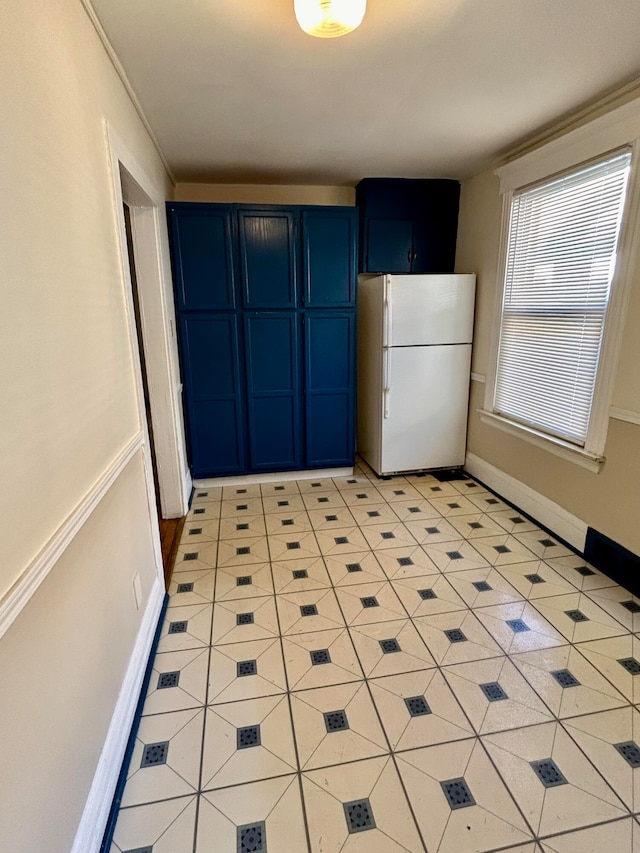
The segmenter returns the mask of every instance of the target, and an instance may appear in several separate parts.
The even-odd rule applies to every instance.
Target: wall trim
[[[553,532],[581,553],[584,553],[588,524],[562,507],[520,481],[472,453],[467,453],[465,464],[465,468],[471,475],[476,477],[541,524]]]
[[[138,432],[128,442],[107,467],[93,485],[27,567],[19,578],[0,600],[0,638],[4,635],[54,567],[62,554],[79,531],[89,516],[109,490],[111,486],[136,454],[143,448],[144,437],[142,432]]]
[[[114,711],[109,728],[75,838],[71,853],[98,853],[103,837],[139,699],[165,595],[164,586],[158,577],[151,591]]]
[[[354,467],[343,467],[328,469],[307,469],[298,471],[272,472],[214,478],[194,479],[193,488],[211,488],[223,486],[246,485],[265,483],[282,482],[294,479],[299,480],[306,480],[345,477],[353,475]]]
[[[640,425],[640,412],[631,410],[628,410],[612,406],[610,409],[609,416],[614,419]]]
[[[470,372],[472,373],[470,375],[472,380],[481,383],[486,383],[486,375],[474,372]]]

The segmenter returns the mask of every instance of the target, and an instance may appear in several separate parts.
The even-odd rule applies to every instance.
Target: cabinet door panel
[[[310,466],[351,465],[354,460],[354,432],[355,382],[354,364],[355,342],[355,313],[350,311],[340,312],[335,310],[330,312],[306,312],[305,321],[306,438],[306,463]]]
[[[244,471],[245,463],[237,321],[234,315],[184,315],[181,319],[181,348],[190,451],[194,477]]]
[[[456,243],[456,231],[450,227],[450,223],[441,221],[422,221],[414,223],[412,273],[450,273],[454,272]]]
[[[297,328],[297,317],[295,313],[263,312],[247,315],[245,319],[246,336],[249,439],[251,467],[256,470],[274,470],[300,468],[299,400],[300,392],[298,361],[299,356]]]
[[[232,214],[230,206],[218,205],[198,205],[196,209],[192,206],[169,205],[168,209],[172,240],[172,255],[177,303],[179,311],[229,309],[235,308],[234,283],[234,270],[232,250]]]
[[[241,274],[244,306],[250,309],[267,309],[294,308],[296,304],[297,278],[295,240],[295,218],[292,212],[256,211],[239,210],[238,215]]]
[[[302,211],[302,224],[304,300],[307,307],[345,307],[355,304],[356,270],[356,231],[357,227],[356,208],[351,209],[338,209]]]
[[[370,219],[367,224],[366,272],[410,273],[410,263],[411,259],[413,223],[409,220],[379,219]]]

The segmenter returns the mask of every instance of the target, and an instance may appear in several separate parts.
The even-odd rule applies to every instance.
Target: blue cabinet
[[[233,212],[230,205],[197,204],[168,204],[175,291],[177,299],[177,306],[180,311],[228,310],[235,308],[235,283],[233,253]]]
[[[357,213],[356,208],[251,206],[171,203],[168,207],[173,268],[180,333],[180,347],[189,456],[194,478],[257,472],[278,471],[353,465],[355,453],[355,316],[357,273]]]

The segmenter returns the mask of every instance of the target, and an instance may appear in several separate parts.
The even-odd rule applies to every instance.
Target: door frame
[[[129,206],[142,331],[142,345],[144,350],[152,421],[154,426],[155,456],[160,493],[162,518],[177,518],[187,514],[192,487],[191,475],[188,467],[182,409],[182,386],[180,378],[165,205],[165,187],[151,180],[106,119],[104,125],[112,184],[114,205],[131,349],[135,375],[140,428],[145,437],[144,457],[150,505],[155,515],[155,498],[140,360],[139,356],[123,207],[124,202]]]

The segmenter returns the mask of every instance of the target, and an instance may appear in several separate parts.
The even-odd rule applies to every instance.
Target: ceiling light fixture
[[[366,10],[366,0],[294,0],[295,15],[302,30],[308,34],[316,37],[329,38],[342,36],[356,29],[362,21]]]

